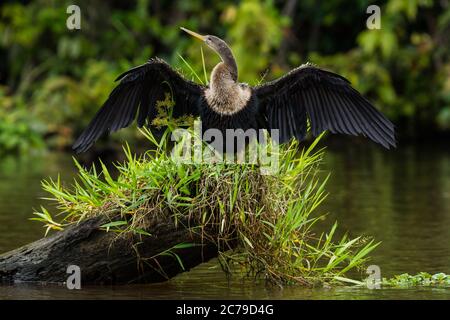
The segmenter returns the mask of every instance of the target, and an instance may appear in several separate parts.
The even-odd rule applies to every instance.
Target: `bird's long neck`
[[[211,108],[221,115],[231,115],[243,109],[247,104],[251,96],[251,91],[248,87],[237,82],[237,68],[233,58],[234,71],[224,60],[215,66],[211,74],[210,86],[205,92],[205,96],[209,106]]]
[[[212,91],[219,95],[223,95],[229,93],[233,87],[237,86],[236,77],[230,69],[225,62],[221,62],[216,65],[212,71],[210,81],[210,87]]]
[[[236,61],[233,55],[231,50],[228,46],[224,45],[218,53],[221,57],[222,61],[215,66],[211,74],[210,85],[211,89],[218,94],[229,92],[232,87],[237,86],[238,72]]]
[[[220,48],[221,49],[217,52],[221,58],[222,62],[217,65],[215,69],[219,67],[220,65],[224,66],[220,68],[223,68],[222,72],[224,73],[228,71],[229,75],[230,78],[235,82],[237,82],[238,78],[238,70],[235,58],[231,50],[225,42],[224,42]]]
[[[210,85],[205,91],[205,96],[209,106],[211,108],[221,115],[231,115],[243,109],[247,104],[251,96],[251,90],[247,87],[238,83],[238,72],[236,62],[230,48],[224,43],[223,43],[219,50],[215,51],[221,56],[222,61],[215,66],[211,74]]]

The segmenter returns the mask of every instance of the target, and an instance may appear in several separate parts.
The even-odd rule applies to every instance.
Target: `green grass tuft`
[[[132,233],[145,237],[151,237],[147,230],[153,219],[163,217],[178,224],[190,217],[190,226],[183,226],[218,245],[220,252],[219,261],[224,271],[230,274],[238,271],[246,276],[265,279],[276,284],[297,283],[308,285],[346,281],[345,274],[350,270],[361,266],[377,244],[359,237],[352,239],[345,237],[336,240],[335,232],[337,227],[336,222],[327,233],[316,235],[312,228],[323,220],[323,215],[317,213],[319,206],[326,198],[325,185],[327,179],[320,179],[318,172],[324,150],[317,150],[318,137],[309,148],[299,151],[299,142],[293,141],[279,149],[279,169],[271,175],[262,174],[257,164],[243,163],[181,163],[172,157],[167,149],[168,130],[159,142],[148,129],[141,131],[155,147],[141,156],[134,155],[127,144],[124,148],[126,161],[116,164],[118,176],[114,179],[103,162],[99,168],[93,167],[86,169],[74,159],[78,172],[78,177],[70,187],[65,186],[60,179],[43,181],[43,187],[51,196],[47,199],[55,202],[59,211],[59,222],[44,208],[35,213],[35,220],[43,222],[47,229],[61,230],[69,225],[97,215],[119,214],[123,218],[101,226],[107,232],[116,232],[121,235]],[[183,265],[180,257],[172,249],[160,255],[171,255]]]

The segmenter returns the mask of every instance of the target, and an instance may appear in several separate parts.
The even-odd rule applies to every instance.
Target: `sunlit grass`
[[[107,215],[120,218],[102,226],[105,232],[116,232],[120,235],[132,233],[145,237],[152,237],[150,229],[154,219],[165,219],[201,235],[203,239],[216,244],[219,249],[219,260],[223,270],[230,274],[237,269],[247,276],[266,279],[277,284],[296,283],[307,285],[347,281],[345,274],[350,270],[361,266],[376,246],[373,241],[365,241],[362,237],[337,239],[335,235],[337,224],[333,224],[328,233],[316,234],[311,230],[315,224],[322,223],[324,217],[318,212],[319,206],[326,197],[325,186],[326,180],[319,179],[318,168],[324,150],[316,150],[319,138],[309,147],[299,151],[299,143],[294,141],[279,149],[279,169],[271,175],[262,175],[258,164],[244,163],[183,163],[173,158],[167,149],[168,130],[161,140],[157,140],[149,130],[145,129],[141,132],[155,147],[139,157],[133,153],[127,144],[124,148],[126,161],[115,164],[119,175],[114,179],[104,164],[86,169],[74,159],[78,172],[78,177],[70,187],[65,186],[60,179],[43,181],[43,187],[51,196],[47,199],[55,202],[59,211],[59,222],[43,207],[33,219],[43,222],[47,229],[61,230],[69,225],[94,216]],[[182,267],[182,258],[177,255],[176,248],[160,254],[174,256]],[[142,257],[142,259],[157,259],[157,257]],[[183,225],[188,217],[189,225]]]

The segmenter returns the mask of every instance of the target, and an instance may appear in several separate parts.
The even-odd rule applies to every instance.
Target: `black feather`
[[[161,59],[152,59],[146,63],[131,69],[118,76],[116,81],[121,81],[113,90],[107,100],[94,117],[91,122],[75,142],[72,148],[77,152],[82,152],[86,150],[104,133],[116,131],[122,128],[129,126],[137,116],[138,127],[144,125],[147,119],[152,120],[156,113],[154,106],[157,100],[163,98],[163,93],[167,91],[173,93],[173,99],[180,102],[179,106],[175,105],[174,114],[183,115],[188,114],[199,115],[198,108],[190,108],[187,101],[199,101],[205,88],[190,81],[185,79]]]
[[[382,113],[375,109],[369,101],[363,97],[351,86],[349,81],[343,77],[334,73],[320,69],[310,65],[305,65],[293,70],[279,79],[255,87],[254,91],[262,105],[260,109],[269,116],[271,126],[280,128],[283,133],[282,140],[286,140],[286,135],[302,139],[306,133],[306,115],[310,118],[312,135],[316,136],[325,130],[329,130],[333,133],[343,133],[353,135],[362,135],[388,148],[395,145],[395,139],[394,126]],[[289,109],[283,110],[283,115],[287,115],[290,119],[280,118],[279,112],[271,109],[279,108],[279,104]],[[280,102],[276,104],[267,102],[274,100]]]

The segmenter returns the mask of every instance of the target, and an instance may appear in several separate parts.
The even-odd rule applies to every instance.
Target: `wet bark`
[[[210,243],[202,243],[201,238],[179,224],[177,228],[172,222],[163,219],[156,221],[146,230],[151,236],[140,236],[133,235],[119,236],[118,233],[101,230],[100,226],[110,221],[103,217],[95,217],[84,221],[67,229],[12,251],[0,255],[0,282],[34,281],[43,282],[65,282],[70,275],[66,272],[69,265],[75,265],[80,267],[82,284],[113,284],[157,282],[164,281],[205,261],[217,256],[217,247]],[[196,243],[196,246],[171,250],[175,246],[181,243]],[[174,253],[180,258],[181,264],[174,255],[161,255],[166,249]]]

